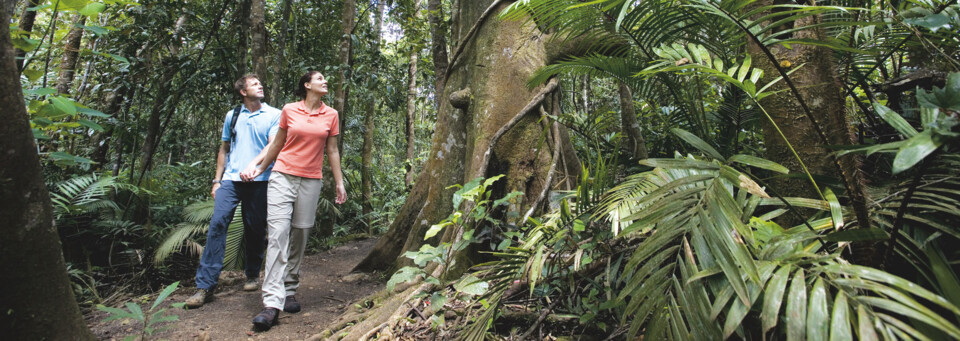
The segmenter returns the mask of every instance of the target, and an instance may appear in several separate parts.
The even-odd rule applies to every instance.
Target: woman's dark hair
[[[314,75],[321,73],[315,70],[310,70],[303,75],[298,82],[297,87],[293,93],[302,99],[306,99],[306,89],[304,84],[310,82]]]

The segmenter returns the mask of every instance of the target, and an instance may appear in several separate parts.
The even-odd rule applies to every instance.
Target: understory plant
[[[180,316],[176,315],[167,314],[167,309],[172,308],[181,309],[186,304],[181,302],[173,303],[168,307],[160,307],[164,300],[177,289],[179,282],[174,282],[163,289],[153,303],[148,309],[144,310],[140,303],[134,302],[126,302],[125,309],[99,305],[96,307],[110,315],[103,322],[121,319],[131,319],[139,322],[141,328],[139,335],[135,334],[126,336],[123,340],[147,340],[155,334],[163,331],[170,327],[169,325],[161,326],[161,324],[178,321]]]

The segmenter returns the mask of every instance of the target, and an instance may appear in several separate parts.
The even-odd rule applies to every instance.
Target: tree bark
[[[363,216],[369,233],[373,233],[373,209],[371,200],[373,195],[373,180],[372,167],[374,136],[375,125],[374,120],[376,113],[376,105],[377,99],[375,94],[371,94],[367,104],[365,115],[362,153],[361,158],[361,171],[362,193],[361,203]],[[374,42],[372,47],[373,53],[373,64],[371,70],[371,74],[379,76],[380,50],[380,43],[385,2],[384,0],[377,0],[377,11],[374,18]],[[375,84],[379,82],[375,80],[373,88],[379,87]]]
[[[95,340],[84,322],[72,291],[53,218],[51,202],[43,180],[40,162],[24,103],[8,25],[0,25],[0,97],[0,103],[6,110],[0,111],[0,133],[4,138],[0,140],[0,163],[11,166],[0,172],[0,200],[6,205],[0,212],[0,221],[4,222],[0,228],[0,279],[4,284],[0,294],[0,305],[4,310],[0,317],[0,328],[9,340]],[[0,9],[0,21],[9,22],[8,6],[4,5]]]
[[[447,32],[443,17],[442,0],[428,0],[428,20],[430,25],[430,29],[432,42],[432,50],[435,73],[435,105],[438,111],[442,102],[442,98],[438,95],[442,94],[445,86],[445,78],[449,63],[446,38]]]
[[[77,25],[84,25],[86,21],[86,16],[78,14],[73,25],[67,34],[63,54],[61,61],[59,74],[56,86],[57,95],[66,95],[70,93],[72,83],[75,77],[75,71],[79,55],[79,51],[83,34],[83,29]]]
[[[236,14],[237,30],[237,46],[236,69],[236,74],[235,79],[238,79],[247,73],[249,42],[248,38],[251,24],[250,19],[251,14],[252,0],[240,0],[239,9]]]
[[[28,10],[32,7],[39,6],[42,0],[30,0],[25,6],[20,18],[19,29],[25,32],[29,36],[32,32],[35,22],[37,14],[37,11],[33,10]],[[20,49],[16,49],[16,65],[18,70],[22,70],[25,61],[26,51]]]
[[[412,264],[411,260],[401,256],[406,251],[417,250],[425,243],[423,236],[428,228],[448,216],[453,210],[451,198],[456,189],[449,186],[465,183],[478,176],[488,177],[499,174],[506,174],[492,190],[492,198],[499,198],[512,191],[522,191],[526,195],[514,199],[509,206],[509,211],[524,212],[536,201],[545,186],[553,187],[554,183],[546,183],[547,173],[553,161],[550,148],[537,149],[540,137],[546,132],[539,122],[539,108],[548,95],[540,92],[547,86],[529,89],[521,82],[546,63],[545,40],[531,21],[501,21],[492,15],[481,21],[481,16],[494,1],[459,1],[456,9],[462,18],[453,27],[462,33],[480,21],[476,34],[458,44],[466,44],[443,88],[436,91],[441,103],[429,157],[414,187],[390,228],[364,260],[354,269],[360,271],[387,269]],[[449,272],[455,275],[470,266],[472,254],[457,255],[457,266]],[[449,242],[457,237],[449,228],[441,238],[434,237],[428,243]],[[509,123],[517,122],[495,141],[495,133]],[[499,1],[492,13],[498,13],[508,5]],[[558,143],[560,148],[572,148],[568,140]]]
[[[270,95],[269,100],[273,102],[278,108],[281,103],[281,97],[282,79],[281,75],[287,64],[285,58],[287,34],[289,27],[288,23],[291,17],[292,4],[293,0],[284,0],[280,22],[281,26],[278,36],[277,34],[276,57],[275,62],[271,63],[273,67],[272,81],[270,85]]]
[[[412,48],[409,56],[410,62],[408,73],[408,83],[405,126],[406,126],[405,133],[407,147],[406,150],[406,160],[405,165],[406,169],[405,182],[408,189],[413,185],[414,176],[415,144],[416,103],[417,87],[417,82],[416,78],[419,55],[416,48]]]
[[[767,97],[761,103],[812,174],[833,177],[841,180],[857,215],[860,227],[869,227],[870,223],[866,205],[865,181],[859,169],[860,158],[852,154],[837,158],[829,146],[834,145],[853,145],[855,141],[851,120],[845,111],[845,103],[834,60],[832,50],[819,46],[795,44],[789,48],[779,45],[766,47],[776,61],[771,61],[765,50],[753,40],[747,45],[754,65],[764,71],[765,79],[774,79],[793,65],[803,65],[789,76],[794,86],[790,87],[786,79],[777,83],[767,91],[777,93]],[[763,127],[767,158],[783,165],[796,174],[804,174],[801,165],[775,127],[769,120],[763,120]],[[781,195],[790,196],[818,197],[816,189],[805,178],[773,179],[773,184]],[[814,15],[792,23],[793,27],[812,27],[792,32],[792,38],[826,40],[822,31],[814,26],[820,19]],[[801,103],[792,89],[803,99]],[[763,5],[769,5],[771,1],[763,1]]]
[[[619,82],[619,95],[621,106],[621,128],[624,135],[624,150],[630,160],[639,160],[648,158],[648,153],[642,133],[636,117],[637,113],[635,108],[632,91],[626,84]]]
[[[272,78],[268,71],[268,67],[266,58],[268,49],[267,38],[267,33],[265,25],[265,0],[252,0],[251,5],[250,18],[251,56],[253,67],[253,72],[258,75],[262,83],[274,86],[271,82]],[[271,97],[265,100],[272,100]]]
[[[334,107],[339,113],[339,119],[342,127],[342,123],[349,110],[349,80],[351,76],[352,62],[352,36],[354,29],[356,17],[356,0],[344,0],[341,20],[342,26],[342,34],[339,44],[339,62],[338,75],[335,79]],[[338,218],[330,211],[318,216],[317,225],[320,234],[326,236],[331,235]],[[332,176],[324,178],[323,192],[322,197],[332,203],[335,197],[335,186]],[[343,134],[338,140],[341,151],[344,140]],[[329,170],[328,166],[324,168]]]

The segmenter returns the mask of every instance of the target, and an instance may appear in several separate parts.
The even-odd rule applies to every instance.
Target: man
[[[218,153],[216,174],[212,181],[211,193],[215,201],[214,213],[209,226],[207,240],[196,276],[197,292],[185,301],[187,308],[197,308],[211,300],[223,266],[227,230],[238,204],[242,204],[242,211],[245,239],[245,268],[246,280],[242,289],[250,292],[259,288],[258,280],[264,255],[267,201],[267,183],[271,168],[250,181],[241,181],[240,173],[247,164],[259,155],[278,131],[279,110],[261,102],[264,97],[263,87],[256,75],[248,74],[235,81],[234,87],[242,97],[243,104],[238,112],[234,109],[228,111],[223,125],[221,146]]]

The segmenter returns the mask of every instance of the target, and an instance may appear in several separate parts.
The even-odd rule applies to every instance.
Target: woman
[[[299,268],[310,231],[313,226],[322,184],[322,161],[326,150],[336,185],[336,204],[343,204],[347,199],[342,175],[337,141],[339,132],[338,112],[323,103],[322,97],[328,93],[327,82],[319,71],[310,71],[302,76],[295,94],[304,100],[286,104],[282,109],[278,132],[261,158],[254,160],[242,174],[243,178],[253,178],[265,171],[272,162],[276,160],[269,182],[267,193],[268,209],[267,215],[268,235],[264,281],[262,286],[264,310],[253,319],[254,328],[266,331],[277,323],[281,309],[287,312],[297,312],[301,309],[294,296],[298,283]]]

